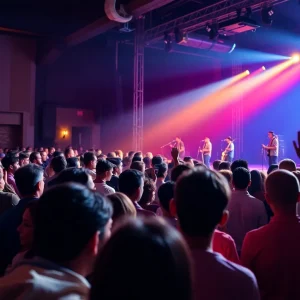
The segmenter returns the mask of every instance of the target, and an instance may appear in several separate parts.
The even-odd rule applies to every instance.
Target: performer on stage
[[[185,154],[185,147],[183,141],[178,137],[176,137],[175,140],[174,144],[172,146],[173,148],[177,148],[179,152],[179,156],[182,160],[184,158]]]
[[[208,167],[206,168],[210,168],[210,162],[212,150],[212,143],[211,143],[209,138],[207,136],[204,140],[204,144],[202,149],[200,151],[203,155],[203,163]]]
[[[278,138],[273,131],[269,131],[268,133],[268,137],[270,141],[268,145],[269,146],[262,144],[263,149],[267,150],[267,154],[269,158],[269,166],[273,164],[278,164],[278,157],[279,143]]]
[[[231,164],[234,158],[234,146],[232,138],[229,136],[223,141],[226,141],[228,144],[225,150],[223,151],[221,160],[230,162]]]

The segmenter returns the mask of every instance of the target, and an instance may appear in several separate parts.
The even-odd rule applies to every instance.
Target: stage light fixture
[[[166,33],[165,32],[164,39],[165,47],[165,51],[169,53],[170,51],[171,53],[172,47],[172,38],[170,34]]]
[[[296,62],[300,62],[300,55],[299,54],[295,54],[290,58],[294,61],[292,62],[298,63]]]
[[[245,71],[247,75],[250,75],[250,71],[248,70]]]
[[[268,7],[266,6],[262,8],[261,14],[262,22],[266,24],[267,25],[271,25],[273,21],[273,19],[274,11],[272,7]]]
[[[265,66],[262,66],[262,70],[266,70]]]

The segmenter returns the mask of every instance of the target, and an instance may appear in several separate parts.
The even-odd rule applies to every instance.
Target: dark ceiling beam
[[[19,35],[26,36],[37,37],[41,37],[42,35],[37,33],[21,30],[9,28],[4,27],[0,27],[0,32],[4,32],[6,33]]]
[[[110,20],[105,16],[71,34],[64,39],[64,49],[68,47],[74,46],[80,44],[105,32],[119,25],[119,23]],[[151,11],[173,2],[175,0],[132,0],[126,7],[126,11],[136,17],[143,15]],[[46,64],[53,63],[58,57],[61,53],[60,48],[54,45],[43,53],[38,60],[38,64]]]

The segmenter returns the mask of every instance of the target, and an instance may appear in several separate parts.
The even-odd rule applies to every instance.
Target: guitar
[[[224,151],[223,150],[221,157],[221,161],[225,161],[227,157],[227,153]]]

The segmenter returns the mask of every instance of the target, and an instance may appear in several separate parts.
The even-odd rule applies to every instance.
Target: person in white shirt
[[[115,189],[106,184],[106,181],[110,181],[112,177],[113,173],[113,169],[115,165],[108,161],[103,159],[99,159],[96,166],[96,178],[94,182],[95,184],[96,190],[104,195],[107,195],[115,193]]]
[[[269,166],[271,166],[273,164],[278,164],[278,163],[279,143],[278,138],[273,131],[269,131],[268,134],[269,142],[268,146],[264,145],[264,144],[262,145],[263,149],[267,150],[267,154],[269,158]]]
[[[207,136],[204,140],[204,144],[202,149],[200,151],[203,155],[203,163],[208,167],[206,168],[210,168],[210,162],[212,151],[212,143],[211,143],[209,138]]]
[[[231,201],[229,203],[228,208],[230,215],[230,217],[228,221],[226,230],[233,238],[235,240],[238,252],[242,251],[241,250],[243,241],[246,233],[254,229],[256,229],[268,223],[268,219],[264,204],[261,200],[255,198],[248,193],[248,188],[251,184],[251,176],[250,171],[243,167],[239,167],[234,170],[233,175],[233,185],[234,189],[232,193]]]
[[[212,251],[212,241],[214,233],[218,225],[224,226],[228,219],[228,214],[227,207],[231,193],[228,183],[225,177],[215,172],[203,167],[198,167],[192,170],[187,171],[180,177],[176,183],[174,200],[171,201],[170,208],[172,214],[177,214],[179,228],[190,247],[194,264],[194,300],[213,300],[226,299],[230,300],[234,299],[239,300],[259,300],[259,293],[256,279],[253,273],[249,270],[224,258],[221,254]]]

